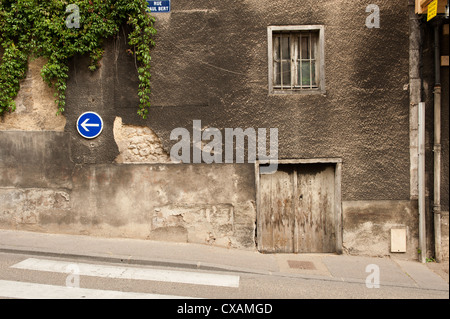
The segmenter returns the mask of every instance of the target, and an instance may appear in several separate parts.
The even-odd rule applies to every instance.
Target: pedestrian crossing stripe
[[[12,266],[11,268],[61,273],[70,273],[69,269],[75,265],[77,268],[77,274],[81,276],[90,276],[110,278],[154,281],[200,285],[238,288],[240,277],[235,275],[228,275],[208,273],[203,273],[191,271],[183,271],[159,269],[143,268],[119,266],[79,263],[46,259],[29,258]]]
[[[26,299],[192,299],[189,297],[143,293],[118,291],[81,288],[77,288],[35,283],[0,280],[0,297]]]

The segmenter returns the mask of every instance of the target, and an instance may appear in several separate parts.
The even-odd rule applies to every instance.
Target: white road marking
[[[189,299],[189,297],[176,296],[129,292],[80,288],[72,288],[61,286],[23,282],[0,280],[0,296],[8,298],[31,299]]]
[[[146,280],[152,281],[169,282],[189,284],[215,286],[238,288],[240,277],[233,275],[226,275],[205,273],[181,271],[131,267],[78,263],[43,259],[29,258],[10,267],[13,268],[62,273],[70,274],[69,267],[75,264],[79,269],[78,275],[123,279]]]

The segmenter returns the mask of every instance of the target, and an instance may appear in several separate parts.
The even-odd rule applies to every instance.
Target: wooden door
[[[261,205],[260,214],[262,229],[257,229],[257,236],[262,236],[262,245],[259,251],[277,253],[292,252],[293,246],[293,231],[294,227],[293,210],[293,198],[294,184],[292,171],[288,168],[279,166],[277,172],[273,174],[261,175],[260,182],[260,189],[261,193],[260,202]]]
[[[335,165],[323,164],[300,164],[298,165],[279,165],[277,173],[260,176],[260,204],[258,217],[259,219],[257,233],[259,251],[267,253],[317,253],[336,252],[336,215],[334,210],[335,206]]]

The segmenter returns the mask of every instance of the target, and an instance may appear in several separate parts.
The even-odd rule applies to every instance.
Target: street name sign
[[[92,139],[99,136],[102,131],[103,127],[103,121],[101,117],[97,113],[93,112],[85,112],[78,118],[77,123],[77,130],[81,136],[87,139]]]
[[[170,12],[170,0],[165,0],[167,1],[147,1],[148,5],[148,9],[149,8],[151,13],[166,13]]]

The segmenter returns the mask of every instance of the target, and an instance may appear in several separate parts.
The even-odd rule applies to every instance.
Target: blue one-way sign
[[[102,132],[103,126],[103,121],[101,117],[97,113],[93,112],[85,112],[78,118],[77,123],[77,129],[80,135],[88,139],[92,139],[98,136]]]

